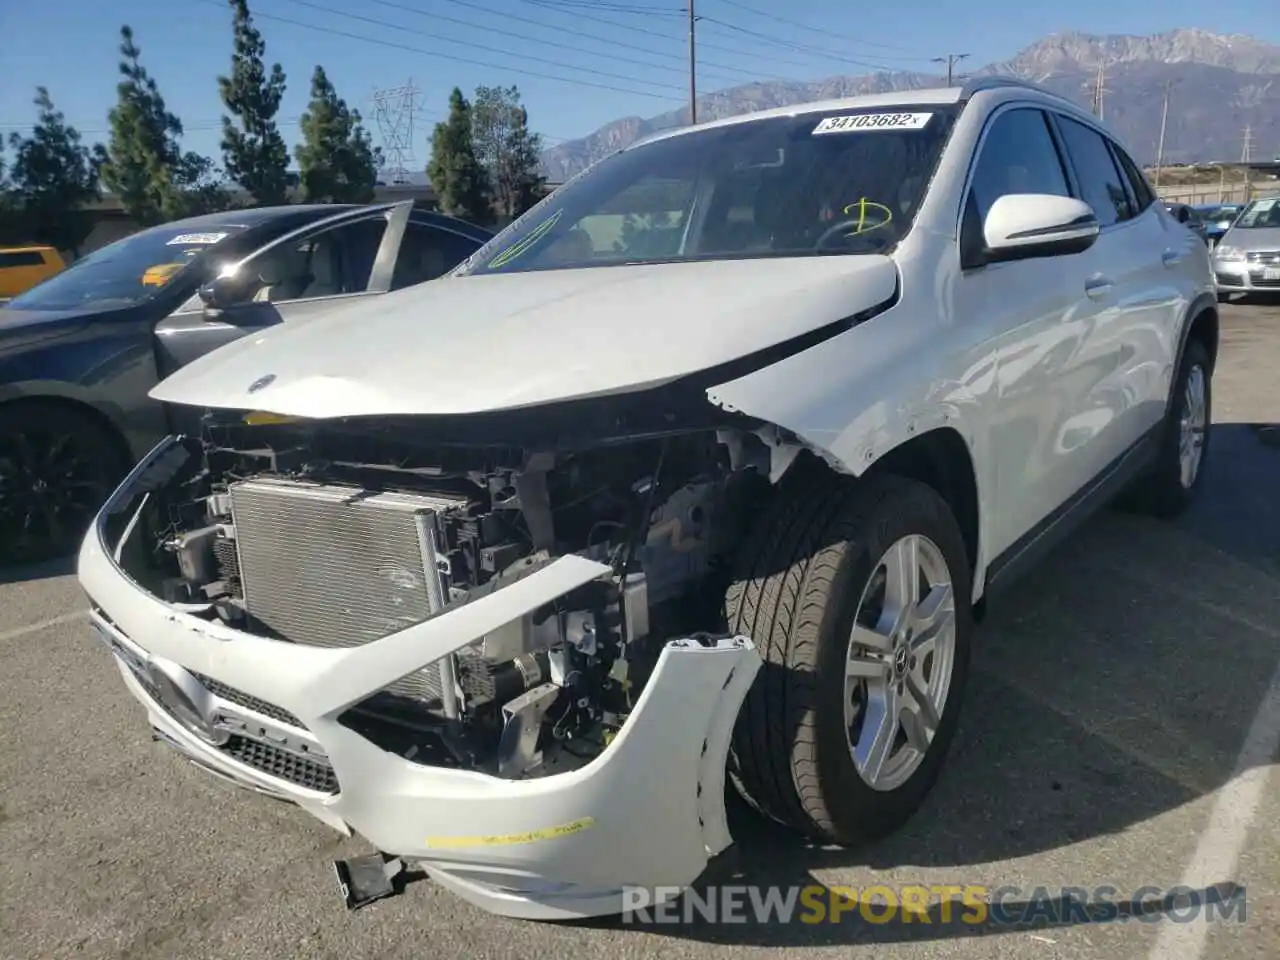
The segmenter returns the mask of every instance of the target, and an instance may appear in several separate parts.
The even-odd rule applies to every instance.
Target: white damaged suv
[[[384,858],[341,868],[351,903],[387,892],[386,874],[409,863],[490,911],[535,919],[620,912],[632,887],[688,886],[729,843],[725,789],[804,836],[849,845],[894,831],[922,804],[943,767],[964,694],[974,627],[994,592],[1093,509],[1119,495],[1157,515],[1177,514],[1197,494],[1207,451],[1219,315],[1207,248],[1167,213],[1130,157],[1095,119],[1067,101],[1018,81],[986,77],[964,88],[905,92],[781,109],[661,134],[607,157],[565,185],[445,278],[249,335],[187,366],[152,391],[201,427],[169,438],[137,465],[96,518],[78,560],[95,625],[158,738],[213,774],[296,804],[339,831],[360,833]],[[253,285],[258,278],[230,274],[217,283]]]

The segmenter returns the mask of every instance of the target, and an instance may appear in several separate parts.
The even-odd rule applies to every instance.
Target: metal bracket
[[[537,747],[543,719],[560,692],[560,688],[550,683],[544,683],[527,691],[503,706],[504,726],[498,747],[498,769],[501,776],[517,777],[541,761],[541,755]]]
[[[348,910],[355,910],[396,893],[394,880],[404,871],[404,863],[400,859],[385,860],[380,853],[334,861],[334,868],[344,900]]]

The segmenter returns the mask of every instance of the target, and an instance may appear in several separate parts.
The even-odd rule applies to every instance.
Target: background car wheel
[[[952,739],[967,678],[972,625],[971,578],[963,536],[946,503],[927,485],[890,475],[854,483],[817,469],[781,491],[753,533],[726,601],[730,628],[753,636],[765,662],[738,718],[730,760],[730,779],[750,805],[773,819],[819,841],[850,845],[890,834],[915,813],[934,784]]]
[[[1172,518],[1182,513],[1192,502],[1201,486],[1210,446],[1212,415],[1211,361],[1204,345],[1193,338],[1186,346],[1160,440],[1160,447],[1152,467],[1123,500],[1123,505],[1135,511],[1163,518]]]
[[[77,549],[94,515],[126,471],[127,463],[119,442],[90,418],[75,411],[52,404],[23,403],[0,408],[0,564],[35,563],[67,556]]]

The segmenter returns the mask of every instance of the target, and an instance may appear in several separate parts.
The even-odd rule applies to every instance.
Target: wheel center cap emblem
[[[895,651],[893,664],[895,671],[900,674],[905,672],[908,664],[908,652],[905,646],[899,648]]]

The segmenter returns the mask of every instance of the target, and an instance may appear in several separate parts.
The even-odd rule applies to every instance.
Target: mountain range
[[[1156,161],[1164,93],[1168,84],[1169,102],[1164,154],[1166,164],[1241,160],[1247,126],[1251,135],[1250,160],[1269,160],[1280,154],[1280,46],[1243,35],[1222,35],[1196,29],[1181,29],[1149,36],[1096,35],[1074,32],[1054,34],[1029,46],[1009,60],[989,64],[966,75],[1010,75],[1035,82],[1086,107],[1092,107],[1100,66],[1104,75],[1102,117],[1144,165]],[[698,120],[708,120],[810,101],[944,85],[942,76],[915,72],[883,72],[865,75],[830,77],[813,81],[761,81],[710,93],[698,97]],[[597,160],[652,133],[687,123],[687,108],[648,118],[633,116],[613,121],[581,139],[563,142],[542,153],[543,168],[551,182],[560,182]]]

